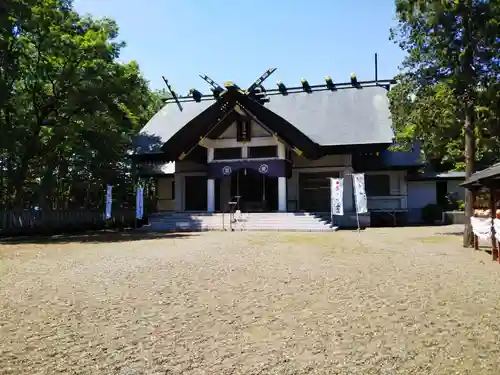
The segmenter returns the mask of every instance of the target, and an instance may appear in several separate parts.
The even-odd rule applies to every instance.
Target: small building
[[[362,221],[367,225],[375,215],[388,214],[406,219],[408,208],[408,193],[407,174],[421,167],[419,147],[410,152],[391,152],[387,149],[394,143],[387,93],[393,81],[347,82],[338,85],[327,80],[326,84],[310,85],[304,80],[299,87],[286,87],[280,83],[276,89],[265,90],[261,85],[250,93],[229,82],[223,90],[209,95],[202,95],[194,89],[191,95],[167,100],[165,105],[143,128],[136,140],[137,152],[134,158],[142,176],[155,176],[157,183],[157,211],[223,212],[230,201],[239,198],[238,208],[247,212],[330,212],[330,177],[344,177],[344,207],[346,214],[342,219],[345,225],[356,221],[351,173],[364,172],[369,214],[363,216]]]
[[[437,205],[445,209],[454,209],[450,205],[452,200],[456,202],[464,201],[465,197],[465,190],[460,184],[465,181],[465,172],[436,172],[427,170],[422,172],[409,172],[407,176],[408,192],[408,221],[411,223],[420,223],[422,220],[422,209],[428,205]]]

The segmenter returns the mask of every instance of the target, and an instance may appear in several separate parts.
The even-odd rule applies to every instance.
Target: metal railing
[[[241,197],[242,196],[233,196],[228,202],[225,207],[225,208],[222,213],[222,229],[226,231],[225,222],[225,216],[228,212],[229,216],[229,231],[233,231],[234,215],[236,210],[239,206],[239,201]]]

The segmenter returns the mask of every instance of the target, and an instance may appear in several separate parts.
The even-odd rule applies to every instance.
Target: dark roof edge
[[[500,179],[500,163],[496,163],[489,167],[482,170],[476,172],[469,177],[465,182],[460,185],[467,188],[472,188],[477,187],[481,185],[493,184],[497,183]]]
[[[356,144],[334,145],[319,145],[321,150],[324,155],[335,154],[355,153],[362,152],[380,152],[386,150],[393,143],[364,143],[360,144]]]
[[[445,176],[447,175],[441,176],[437,175],[433,176],[425,175],[410,175],[412,176],[408,176],[408,181],[433,181],[454,180],[464,180],[465,178],[466,177],[454,176]]]

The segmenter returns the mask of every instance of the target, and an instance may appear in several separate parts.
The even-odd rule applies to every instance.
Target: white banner
[[[471,217],[470,221],[472,226],[473,232],[475,235],[481,239],[486,240],[491,238],[492,232],[492,218]]]
[[[112,200],[112,185],[107,185],[106,203],[106,207],[105,218],[107,219],[111,219]]]
[[[356,209],[357,213],[364,213],[368,212],[367,203],[367,198],[365,190],[365,181],[363,173],[353,173],[352,175],[353,179],[353,183],[355,199]]]
[[[136,218],[138,219],[142,219],[143,217],[143,188],[139,186],[138,186],[136,190]]]
[[[495,235],[496,238],[499,242],[500,240],[500,219],[495,218],[493,222],[494,223]]]
[[[330,178],[331,186],[330,185],[331,191],[331,215],[341,216],[344,215],[343,198],[343,178]]]

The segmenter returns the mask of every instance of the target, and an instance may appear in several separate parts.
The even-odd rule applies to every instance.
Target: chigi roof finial
[[[177,104],[180,111],[184,110],[183,109],[178,99],[177,95],[170,85],[167,79],[163,76],[162,77],[162,78],[166,85],[173,99],[174,99]]]

